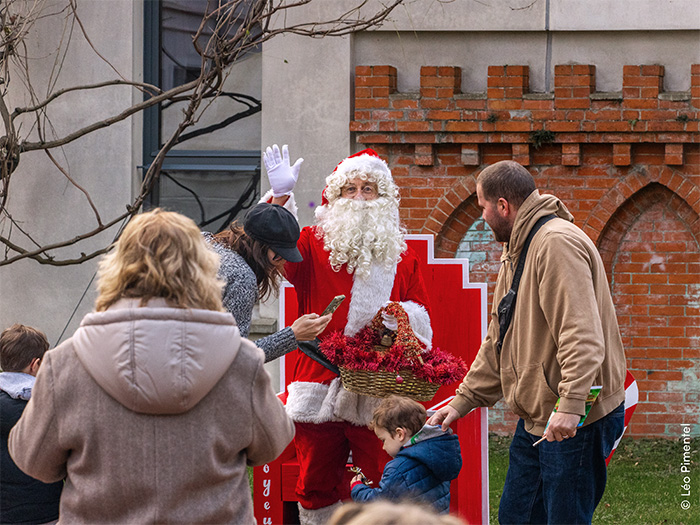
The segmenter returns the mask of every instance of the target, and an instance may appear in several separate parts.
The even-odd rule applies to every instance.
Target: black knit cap
[[[260,203],[253,207],[247,214],[244,221],[244,230],[247,235],[270,248],[278,255],[290,262],[301,262],[303,258],[296,246],[300,233],[299,225],[293,214],[281,206],[267,203]]]

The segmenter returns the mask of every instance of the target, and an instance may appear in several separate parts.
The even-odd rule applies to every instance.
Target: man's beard
[[[347,264],[347,272],[361,276],[368,276],[372,262],[389,268],[398,262],[400,255],[406,248],[404,237],[406,232],[399,222],[398,203],[393,199],[379,196],[377,199],[364,201],[360,200],[340,198],[332,203],[317,210],[318,228],[324,242],[324,249],[330,252],[329,261],[334,270],[338,271],[343,264]]]
[[[492,218],[491,222],[487,222],[494,235],[496,241],[502,243],[509,242],[512,231],[512,227],[509,222],[505,219],[498,215],[496,215]]]

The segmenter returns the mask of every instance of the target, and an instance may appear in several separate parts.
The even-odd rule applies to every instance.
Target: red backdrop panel
[[[429,235],[407,235],[407,241],[421,258],[423,275],[431,304],[431,319],[434,335],[432,344],[461,357],[469,364],[473,361],[486,330],[486,283],[468,283],[468,261],[464,259],[434,259],[433,237]],[[460,475],[451,485],[451,511],[463,517],[469,523],[488,523],[488,450],[486,409],[479,409],[452,425],[461,444],[463,465]],[[254,470],[254,502],[257,521],[264,525],[274,525],[294,522],[295,507],[292,503],[298,470],[293,444],[275,461]],[[280,326],[290,326],[297,317],[297,299],[295,289],[286,282],[280,294]],[[296,350],[282,358],[280,374],[280,394],[283,399],[298,354]],[[453,396],[458,382],[440,388],[432,401],[425,404],[428,409],[436,409],[447,403]]]

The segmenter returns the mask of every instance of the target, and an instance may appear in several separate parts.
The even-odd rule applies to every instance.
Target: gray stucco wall
[[[94,297],[90,283],[96,267],[96,259],[78,266],[55,267],[24,260],[0,268],[0,328],[17,322],[34,326],[46,332],[52,347],[63,330],[70,336],[84,314],[92,309]],[[14,219],[40,244],[69,239],[97,226],[97,221],[84,194],[68,181],[42,152],[22,154],[21,162],[12,179],[11,196],[8,208]],[[139,149],[140,124],[127,120],[60,148],[51,150],[52,155],[89,194],[104,221],[121,213],[132,195],[136,153]],[[61,16],[40,19],[28,40],[33,83],[39,97],[46,95],[49,79],[53,78],[55,89],[78,84],[88,84],[118,77],[112,67],[98,58],[78,30],[74,27],[69,51],[59,69],[54,69],[54,62],[61,62],[61,54],[56,52],[62,39],[66,39],[69,28],[60,25]],[[93,45],[106,60],[127,78],[141,70],[136,48],[142,37],[140,4],[125,0],[115,0],[108,2],[78,2],[78,11],[87,28]],[[131,105],[136,93],[129,87],[110,87],[79,94],[67,94],[50,104],[48,116],[58,137]],[[116,232],[115,227],[92,239],[55,252],[56,257],[71,258],[108,244]],[[29,97],[18,77],[14,75],[10,88],[12,107],[28,105]],[[43,121],[48,138],[53,138],[51,127]],[[31,129],[31,122],[25,120],[22,130]],[[56,10],[50,2],[45,8],[48,13]],[[5,220],[2,226],[5,235],[10,225]],[[66,327],[77,305],[73,321]],[[22,239],[22,245],[31,244]]]
[[[355,65],[390,64],[398,68],[399,91],[418,91],[420,65],[449,65],[463,68],[463,91],[484,91],[487,67],[492,64],[528,64],[531,69],[531,91],[545,91],[554,64],[571,62],[596,64],[598,91],[615,91],[621,88],[622,64],[659,63],[666,67],[665,90],[680,91],[689,89],[689,64],[700,63],[700,2],[689,0],[510,0],[440,2],[436,0],[405,0],[380,30],[339,38],[311,39],[295,35],[278,36],[265,44],[261,58],[248,61],[246,74],[261,74],[263,109],[260,137],[256,127],[243,128],[249,144],[289,143],[292,156],[306,158],[296,193],[301,224],[310,224],[326,177],[340,160],[357,149],[347,128],[352,116],[353,74]],[[19,321],[45,330],[53,346],[65,328],[64,338],[72,333],[83,315],[92,309],[95,285],[89,285],[97,264],[94,260],[79,266],[53,267],[25,261],[0,268],[0,328]],[[141,119],[135,117],[53,152],[94,199],[96,207],[105,218],[118,215],[137,190],[141,160]],[[42,154],[24,155],[13,181],[11,209],[14,218],[41,243],[69,238],[96,224],[84,195],[66,181]],[[120,0],[102,1],[78,0],[79,12],[95,48],[123,75],[142,78],[142,1]],[[54,105],[50,115],[59,132],[77,128],[97,116],[126,107],[141,95],[129,88],[107,88],[78,96],[66,96]],[[57,84],[92,82],[117,77],[113,70],[99,59],[79,35],[75,35]],[[37,86],[51,74],[55,49],[64,28],[46,19],[29,40]],[[317,0],[308,6],[288,13],[287,21],[323,19],[349,5],[347,0]],[[82,245],[60,251],[61,255],[79,254],[110,242],[116,228]],[[26,104],[26,94],[18,82],[10,86],[13,105]],[[261,317],[276,318],[276,303],[261,305]],[[77,305],[72,323],[65,326]],[[269,186],[263,175],[262,191]]]

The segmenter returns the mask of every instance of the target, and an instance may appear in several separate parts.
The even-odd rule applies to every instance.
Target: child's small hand
[[[352,486],[358,482],[362,483],[366,485],[372,485],[372,481],[368,480],[359,467],[355,466],[352,466],[348,468],[352,472],[356,473],[356,477],[355,475],[350,482]]]

